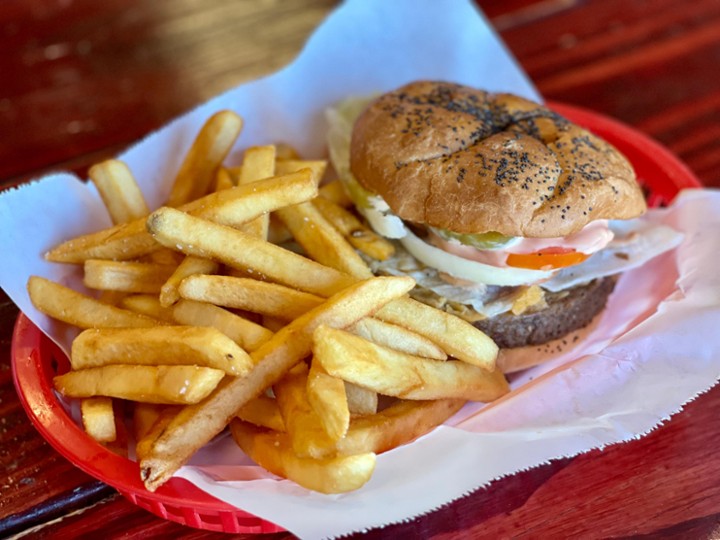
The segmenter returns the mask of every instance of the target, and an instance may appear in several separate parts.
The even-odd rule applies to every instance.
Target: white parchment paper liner
[[[642,436],[717,381],[720,370],[720,278],[715,268],[720,245],[720,192],[697,190],[683,194],[670,209],[652,212],[647,218],[676,227],[686,235],[681,247],[622,277],[599,326],[581,349],[513,379],[513,394],[483,409],[470,404],[445,426],[413,443],[380,456],[372,481],[356,493],[334,496],[316,494],[264,472],[242,456],[228,437],[220,437],[178,473],[213,495],[307,538],[336,536],[407,519],[431,511],[497,478],[558,458]],[[291,66],[271,76],[233,89],[169,124],[120,156],[134,172],[152,208],[164,200],[183,156],[206,117],[222,108],[234,109],[246,119],[246,128],[229,161],[237,162],[244,146],[282,141],[290,142],[309,158],[324,155],[323,108],[348,96],[387,90],[418,78],[437,78],[540,98],[485,21],[466,0],[351,0],[335,11],[310,39],[303,53]],[[40,255],[66,238],[108,226],[110,222],[93,187],[68,174],[56,174],[0,196],[1,247],[6,261],[0,267],[0,286],[37,325],[66,347],[74,332],[35,311],[24,290],[28,275],[43,275],[84,291],[79,270],[73,266],[46,264]]]

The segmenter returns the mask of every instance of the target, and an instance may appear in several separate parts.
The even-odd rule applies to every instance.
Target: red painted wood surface
[[[244,1],[140,0],[3,0],[0,9],[0,184],[15,183],[58,167],[83,173],[88,165],[113,154],[181,112],[229,87],[273,70],[291,60],[311,30],[335,3],[329,0]],[[706,185],[720,185],[720,0],[513,0],[501,2],[479,1],[525,69],[547,98],[585,106],[618,118],[658,139],[679,155]],[[703,395],[659,429],[643,439],[552,464],[509,477],[421,519],[365,534],[369,538],[432,537],[436,538],[503,537],[551,538],[632,536],[720,538],[720,388]],[[9,364],[10,338],[17,309],[2,295],[0,302],[0,535],[30,530],[32,538],[209,538],[217,535],[163,521],[129,503],[69,464],[48,446],[29,423],[12,386]]]

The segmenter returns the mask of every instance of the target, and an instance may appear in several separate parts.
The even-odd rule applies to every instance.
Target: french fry
[[[223,224],[236,226],[277,208],[310,200],[317,195],[317,187],[310,169],[289,175],[271,178],[257,182],[252,185],[240,186],[213,193],[182,206],[181,209],[203,218]],[[88,259],[101,259],[124,260],[133,259],[155,251],[160,247],[146,230],[146,217],[137,220],[71,239],[46,252],[45,257],[48,261],[67,263],[81,263]]]
[[[188,152],[178,172],[170,193],[167,205],[172,206],[178,206],[202,196],[208,192],[217,170],[235,142],[242,128],[242,119],[232,111],[220,111],[209,118],[201,129]]]
[[[293,289],[281,285],[244,278],[228,276],[206,275],[194,275],[187,278],[180,284],[179,293],[185,299],[211,303],[216,305],[243,310],[275,317],[286,320],[292,320],[321,304],[325,300],[318,296]]]
[[[139,441],[148,434],[165,407],[169,406],[149,403],[135,402],[133,405],[133,432],[135,440]]]
[[[277,159],[275,166],[275,173],[280,175],[293,173],[303,169],[308,168],[312,171],[313,177],[318,184],[321,182],[327,168],[328,163],[324,160]]]
[[[171,208],[166,207],[153,212],[148,219],[148,229],[157,241],[169,247],[174,247],[188,255],[207,256],[241,270],[251,269],[255,273],[276,282],[322,296],[329,296],[356,282],[352,277],[279,247],[255,238],[240,231],[198,218]]]
[[[117,225],[106,229],[67,240],[49,251],[45,255],[46,260],[54,262],[73,263],[82,263],[88,259],[114,259],[121,260],[132,259],[150,253],[159,246],[145,230],[145,219],[141,218],[130,222]]]
[[[344,380],[346,399],[351,416],[362,416],[376,413],[378,408],[378,397],[377,392],[359,386],[348,382]]]
[[[275,213],[288,229],[295,239],[312,259],[320,263],[361,279],[366,279],[372,276],[370,269],[349,243],[345,239],[320,213],[310,202],[278,209]]]
[[[300,457],[324,458],[334,454],[336,450],[334,441],[328,434],[321,418],[310,403],[307,390],[308,382],[308,368],[306,364],[300,362],[274,385],[273,389],[286,430],[290,437],[293,452]],[[348,413],[344,430],[349,422],[349,413]]]
[[[57,391],[68,397],[83,398],[97,396],[105,396],[152,403],[179,404],[190,404],[199,402],[212,392],[224,375],[223,371],[207,367],[191,366],[149,366],[127,365],[109,365],[75,371],[54,377],[54,384]]]
[[[252,183],[265,178],[275,175],[275,146],[260,146],[247,149],[244,156],[243,163],[238,180],[239,185]],[[269,214],[264,214],[246,223],[242,226],[242,230],[246,233],[261,239],[267,239],[269,222]]]
[[[380,236],[364,224],[349,211],[322,196],[313,200],[313,205],[318,209],[325,219],[333,225],[347,240],[354,248],[377,260],[386,260],[394,254],[395,250],[394,246],[391,242]]]
[[[477,401],[491,401],[500,397],[510,390],[501,371],[488,372],[480,367],[457,361],[439,361],[411,355],[378,345],[342,330],[321,326],[314,332],[313,359],[321,364],[329,374],[385,395],[418,400],[453,398]]]
[[[278,209],[275,213],[306,252],[316,261],[361,279],[366,279],[373,274],[362,259],[345,239],[321,214],[310,202],[297,205]],[[295,161],[284,161],[277,164],[278,169],[290,173],[300,169],[313,162]],[[320,179],[326,167],[326,162],[317,162],[316,179]]]
[[[282,244],[293,239],[292,235],[276,215],[272,214],[271,213],[269,221],[268,236],[267,240],[273,244]]]
[[[39,276],[31,276],[28,281],[28,292],[33,305],[40,311],[53,318],[83,329],[92,328],[151,327],[161,324],[159,320],[106,304]]]
[[[310,200],[317,194],[317,183],[310,169],[304,169],[290,174],[276,176],[256,181],[251,184],[239,185],[233,188],[216,192],[188,203],[179,209],[201,218],[224,225],[237,227],[257,217],[286,206],[296,204]]]
[[[220,191],[234,187],[236,185],[231,174],[226,167],[220,167],[216,174],[214,191]]]
[[[349,425],[350,414],[344,381],[328,374],[318,362],[312,362],[307,377],[306,391],[307,399],[320,422],[325,432],[331,441],[335,442],[345,436]]]
[[[128,457],[129,436],[127,427],[125,423],[125,402],[122,400],[113,400],[112,403],[116,436],[114,440],[106,442],[105,446],[112,452],[126,458]]]
[[[127,295],[122,298],[119,303],[119,307],[141,314],[161,320],[169,324],[175,324],[175,320],[172,308],[166,308],[161,305],[157,295],[145,294],[135,294],[133,295]],[[107,292],[103,290],[103,294]]]
[[[369,480],[375,467],[376,457],[371,453],[321,459],[303,458],[298,457],[293,453],[287,434],[271,432],[264,432],[250,424],[235,419],[230,426],[233,437],[242,450],[257,463],[274,474],[289,479],[306,488],[326,494],[349,492],[360,488]]]
[[[127,293],[120,291],[114,291],[102,290],[98,296],[98,300],[103,303],[111,305],[120,306],[124,298],[125,298],[129,295]]]
[[[142,365],[195,365],[219,369],[232,376],[243,376],[252,368],[252,363],[248,354],[231,339],[215,328],[186,326],[160,326],[153,328],[112,329],[89,329],[82,332],[73,342],[71,352],[71,366],[76,370],[91,368],[113,364]]]
[[[144,256],[138,257],[137,262],[149,262],[164,265],[169,265],[176,266],[180,264],[184,258],[183,255],[167,248],[159,247],[159,248]]]
[[[173,317],[179,324],[194,326],[207,326],[215,328],[220,331],[231,339],[246,351],[252,351],[271,338],[273,333],[266,328],[215,305],[191,300],[181,300],[173,307]]]
[[[347,432],[344,437],[336,442],[336,449],[339,455],[350,455],[371,452],[378,454],[407,443],[427,433],[444,422],[462,408],[465,403],[463,399],[438,399],[429,401],[419,401],[399,400],[378,413],[374,412],[352,418]],[[285,431],[277,404],[274,399],[263,396],[247,404],[242,410],[244,414],[237,414],[240,419],[255,425],[281,432]]]
[[[208,442],[224,428],[240,408],[279,380],[287,371],[310,353],[312,342],[312,332],[321,324],[336,327],[347,327],[360,319],[373,313],[389,301],[407,293],[414,285],[414,279],[379,277],[355,284],[340,292],[321,305],[300,317],[282,329],[252,354],[255,367],[246,377],[227,380],[201,404],[184,408],[173,420],[164,432],[154,443],[149,453],[140,463],[141,476],[147,488],[152,491],[167,480],[194,452]]]
[[[170,423],[180,410],[180,406],[158,406],[157,415],[152,424],[148,427],[143,436],[136,439],[136,456],[138,461],[144,458],[149,452],[154,442]]]
[[[280,142],[275,144],[276,150],[276,159],[280,160],[291,159],[300,159],[300,155],[294,147],[286,143]]]
[[[463,319],[409,298],[402,298],[385,306],[375,314],[375,318],[406,328],[431,340],[443,349],[447,354],[465,362],[490,371],[495,370],[495,362],[498,352],[498,347],[488,336]]]
[[[379,413],[367,416],[353,418],[347,433],[345,437],[336,443],[337,450],[339,455],[350,455],[368,452],[381,453],[411,441],[424,434],[446,421],[464,405],[465,400],[449,399],[427,401],[407,401],[401,400],[389,406]]]
[[[114,224],[125,223],[148,215],[150,211],[133,175],[125,163],[114,159],[110,159],[90,167],[88,174],[91,180],[96,187],[103,201]]]
[[[353,205],[352,201],[347,194],[340,180],[336,179],[323,185],[319,188],[319,195],[333,203],[347,209]]]
[[[281,432],[286,432],[285,425],[276,400],[265,395],[261,395],[256,398],[251,400],[243,406],[237,412],[237,417],[242,420],[257,426],[266,428]]]
[[[84,284],[89,288],[137,293],[159,293],[162,286],[172,274],[176,267],[151,263],[142,263],[123,261],[116,261],[94,260],[86,260],[84,266]]]
[[[283,328],[287,323],[287,321],[277,318],[269,316],[262,316],[262,322],[263,326],[273,332],[276,332]]]
[[[192,256],[187,256],[162,286],[159,299],[162,306],[167,307],[172,305],[180,299],[180,294],[178,290],[180,284],[186,277],[198,274],[213,274],[217,272],[219,268],[218,263],[209,259]]]
[[[116,430],[112,399],[107,397],[89,397],[82,400],[80,404],[82,421],[85,431],[95,440],[99,442],[105,442],[114,441],[117,435]]]
[[[447,354],[437,345],[423,336],[399,326],[385,322],[375,318],[366,318],[359,321],[347,330],[376,344],[383,345],[410,354],[440,360],[447,360]]]

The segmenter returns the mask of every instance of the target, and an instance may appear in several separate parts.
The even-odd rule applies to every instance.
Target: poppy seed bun
[[[412,83],[381,96],[369,105],[356,121],[352,134],[350,167],[358,182],[368,190],[382,196],[395,214],[405,220],[462,233],[498,232],[510,236],[537,237],[560,237],[579,231],[589,222],[598,219],[629,219],[642,214],[647,207],[631,166],[614,147],[541,105],[509,94],[494,94],[455,84],[425,81]]]

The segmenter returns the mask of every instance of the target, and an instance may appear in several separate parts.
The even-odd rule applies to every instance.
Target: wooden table
[[[52,169],[71,169],[83,175],[87,165],[112,155],[180,113],[229,87],[276,69],[291,60],[310,31],[336,3],[330,0],[247,1],[135,0],[74,1],[4,0],[0,5],[0,179],[3,185],[23,181]],[[716,0],[511,0],[503,2],[480,1],[514,54],[547,98],[585,106],[615,117],[658,139],[681,157],[707,186],[720,186],[720,3]],[[612,536],[718,538],[720,527],[720,387],[698,398],[662,427],[641,440],[550,464],[498,481],[468,497],[420,519],[366,534],[369,538],[439,537],[607,537]],[[32,531],[28,537],[76,538],[84,535],[101,538],[207,538],[215,535],[163,521],[127,502],[108,487],[85,475],[53,451],[30,425],[12,385],[9,359],[12,327],[18,310],[3,294],[0,304],[0,535]]]

